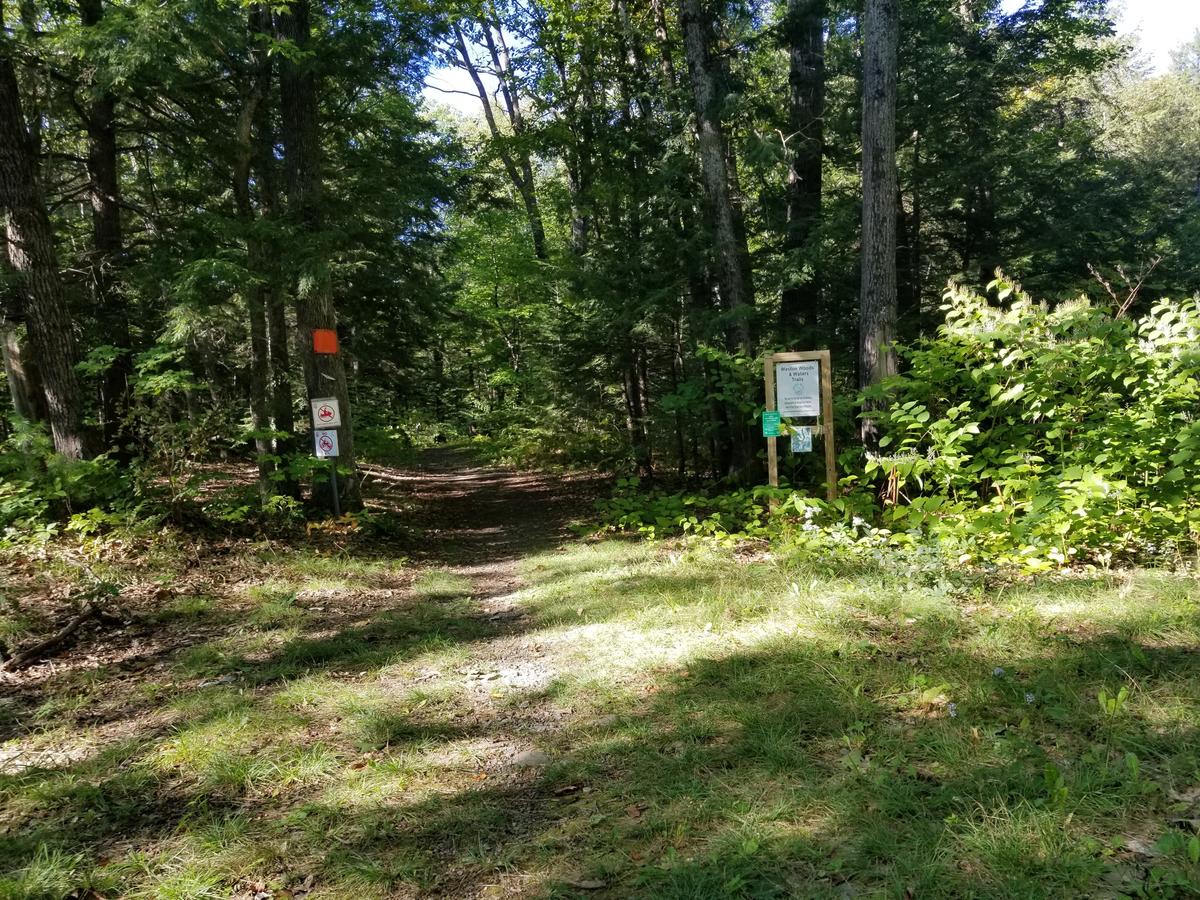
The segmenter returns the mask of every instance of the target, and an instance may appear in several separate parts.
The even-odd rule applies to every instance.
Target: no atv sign
[[[318,398],[311,401],[312,417],[315,428],[335,428],[341,426],[340,408],[337,398]]]
[[[338,436],[336,431],[330,430],[315,430],[314,435],[315,454],[318,459],[335,458],[339,455],[338,448]]]

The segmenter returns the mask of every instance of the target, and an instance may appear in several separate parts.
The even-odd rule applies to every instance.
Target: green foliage
[[[539,424],[510,423],[492,434],[474,439],[471,446],[491,461],[521,468],[612,468],[621,466],[627,455],[627,449],[617,434],[597,428],[585,421],[571,420],[550,410],[547,414],[549,421]]]
[[[48,536],[54,532],[44,530],[51,521],[71,517],[74,529],[84,531],[108,512],[130,513],[134,506],[130,476],[113,460],[105,456],[90,460],[71,460],[55,454],[49,438],[42,428],[19,423],[14,432],[0,447],[0,528],[8,539],[27,533]]]
[[[1200,302],[1161,302],[1139,320],[1120,319],[1081,300],[1051,308],[1035,303],[1012,282],[996,281],[1000,307],[965,289],[953,289],[946,296],[946,323],[935,336],[904,350],[905,372],[869,395],[887,406],[877,417],[883,431],[879,451],[843,480],[844,495],[832,504],[792,491],[644,491],[636,479],[619,479],[614,497],[600,502],[600,518],[606,526],[654,537],[688,533],[735,540],[768,538],[784,546],[842,548],[854,553],[925,547],[936,556],[963,564],[1009,567],[1033,573],[1083,563],[1107,566],[1130,561],[1172,561],[1194,552],[1200,531],[1200,430],[1194,418],[1200,395]],[[878,499],[864,489],[874,483],[880,486]]]
[[[778,523],[773,520],[769,508],[771,499],[778,500],[791,496],[788,492],[764,486],[738,491],[718,491],[672,492],[660,489],[645,490],[638,477],[625,477],[617,479],[613,496],[598,501],[597,508],[604,525],[615,530],[632,531],[651,539],[675,534],[689,534],[729,541],[768,537],[778,533]]]
[[[1200,303],[1162,301],[1139,320],[1116,318],[1082,300],[1050,308],[1035,303],[1014,284],[998,280],[999,308],[973,292],[956,288],[947,294],[946,322],[937,335],[904,352],[908,369],[881,391],[892,401],[882,419],[882,455],[868,457],[865,473],[885,479],[883,521],[894,530],[967,540],[973,556],[1040,570],[1082,561],[1104,564],[1135,559],[1171,559],[1194,550],[1200,526],[1200,470],[1191,463],[1200,453],[1200,431],[1193,417],[1200,394],[1200,356],[1194,346],[1200,327]]]

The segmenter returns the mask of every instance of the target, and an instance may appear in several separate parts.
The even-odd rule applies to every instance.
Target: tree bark
[[[24,315],[25,304],[18,289],[10,260],[5,217],[0,216],[0,352],[14,411],[17,416],[29,422],[40,422],[46,419],[45,400],[36,364],[31,357],[26,341],[22,341],[19,332]]]
[[[274,434],[273,447],[275,455],[285,463],[274,489],[277,493],[301,499],[300,484],[287,474],[286,459],[295,451],[296,439],[291,369],[290,334],[286,298],[277,260],[282,256],[270,230],[265,240],[264,255],[260,261],[267,326],[269,365],[268,395]],[[253,137],[255,150],[252,162],[261,218],[265,222],[274,222],[279,211],[278,174],[275,153],[276,138],[271,117],[271,88],[273,69],[268,56],[258,71],[263,99],[257,106]],[[260,3],[251,26],[262,33],[271,29],[270,7]]]
[[[129,320],[124,301],[119,292],[116,276],[123,254],[123,238],[117,133],[115,113],[116,101],[111,92],[92,86],[92,95],[83,111],[87,142],[88,193],[92,212],[92,250],[89,262],[91,292],[97,319],[107,342],[116,347],[119,353],[102,377],[100,414],[103,440],[106,447],[119,447],[122,442],[121,433],[128,406],[129,379],[132,373],[130,354],[131,343]],[[98,27],[104,16],[103,0],[78,0],[81,23],[87,28]]]
[[[358,476],[355,467],[352,413],[343,354],[315,354],[311,334],[316,329],[337,329],[329,266],[320,249],[323,220],[318,97],[319,85],[312,55],[296,60],[283,55],[280,66],[283,144],[287,186],[287,214],[306,246],[306,258],[311,261],[298,279],[295,298],[297,336],[309,399],[328,396],[338,399],[343,423],[339,431],[339,470],[349,470],[338,482],[342,508],[357,506],[361,502]],[[308,51],[311,43],[311,12],[308,0],[293,0],[276,17],[280,37],[291,41],[300,52]],[[318,505],[332,506],[332,493],[325,479],[319,475],[314,483],[313,498]]]
[[[780,335],[785,340],[798,338],[806,327],[810,332],[819,314],[821,283],[813,238],[820,221],[822,196],[823,128],[825,85],[824,58],[824,34],[826,0],[788,0],[783,32],[789,55],[788,171],[786,185],[787,216],[784,249],[789,265],[789,281],[782,291],[780,315]],[[808,262],[810,273],[806,276],[799,271],[801,262]]]
[[[254,154],[253,130],[270,84],[270,59],[258,50],[252,50],[251,69],[236,127],[236,151],[233,173],[233,192],[239,217],[246,230],[247,267],[253,278],[245,292],[250,334],[249,399],[258,473],[259,496],[264,503],[274,492],[273,477],[275,470],[268,396],[270,376],[269,342],[265,299],[269,288],[264,264],[266,257],[261,238],[255,234],[256,216],[251,196],[251,171]],[[249,30],[253,38],[262,14],[260,7],[252,7],[249,12]]]
[[[720,116],[722,96],[709,45],[710,24],[703,10],[701,0],[680,0],[680,16],[694,99],[698,145],[703,181],[718,263],[718,282],[723,301],[732,318],[737,344],[747,354],[753,354],[752,321],[755,301],[753,283],[749,268],[742,209],[734,201],[727,165],[727,142]]]
[[[664,0],[651,0],[650,4],[653,18],[656,42],[659,50],[659,69],[665,85],[669,89],[674,90],[678,84],[670,45]]]
[[[859,381],[862,388],[877,385],[898,370],[895,350],[897,302],[896,261],[897,184],[896,145],[897,60],[899,35],[898,0],[866,0],[864,19],[864,55],[862,134],[863,156],[863,204],[859,341]],[[862,419],[862,440],[867,447],[877,447],[879,429],[869,415]]]
[[[21,105],[19,87],[8,44],[0,42],[0,207],[8,212],[9,256],[25,287],[27,324],[31,348],[41,367],[49,422],[56,451],[69,458],[82,458],[91,451],[83,423],[82,393],[75,367],[79,360],[72,323],[56,259],[53,232],[44,199],[36,179],[36,160]]]

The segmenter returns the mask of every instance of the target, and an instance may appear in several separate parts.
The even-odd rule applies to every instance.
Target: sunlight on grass
[[[175,722],[170,731],[134,738],[113,756],[93,752],[57,771],[32,770],[0,780],[0,826],[0,851],[10,858],[4,897],[60,896],[93,883],[115,896],[225,897],[242,878],[286,888],[309,882],[319,896],[360,897],[491,887],[494,896],[575,897],[577,883],[601,883],[595,894],[663,897],[904,895],[927,897],[1091,895],[1107,876],[1163,885],[1192,883],[1200,874],[1176,821],[1200,814],[1200,662],[1191,651],[1200,636],[1196,579],[1155,571],[984,588],[870,565],[840,571],[823,561],[611,541],[575,545],[522,561],[526,584],[511,595],[523,616],[495,625],[475,612],[472,581],[449,568],[420,572],[405,603],[337,633],[307,634],[292,580],[274,577],[247,592],[257,628],[193,646],[174,659],[174,678],[211,680],[186,692],[165,684],[137,694]],[[31,724],[87,714],[106,684],[104,673],[75,680],[21,716]],[[154,842],[97,863],[104,839],[140,827],[155,832]],[[1130,833],[1167,847],[1157,857],[1135,857],[1124,845]],[[516,752],[533,747],[548,759],[529,769],[513,765]]]
[[[412,582],[411,590],[416,597],[423,600],[448,600],[457,599],[470,595],[473,585],[469,578],[447,570],[433,569],[422,573]]]

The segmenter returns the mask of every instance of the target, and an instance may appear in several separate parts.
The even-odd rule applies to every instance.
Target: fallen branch
[[[23,650],[15,652],[0,665],[0,671],[13,671],[24,668],[41,659],[67,642],[86,621],[93,619],[103,624],[121,623],[119,619],[105,612],[89,600],[84,604],[79,613],[58,631],[45,639]]]

